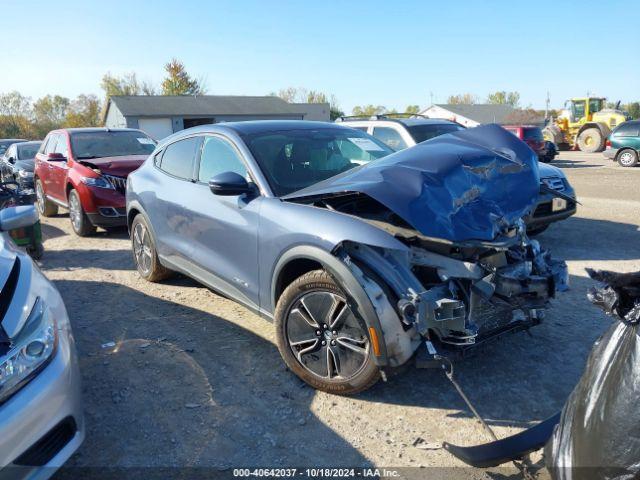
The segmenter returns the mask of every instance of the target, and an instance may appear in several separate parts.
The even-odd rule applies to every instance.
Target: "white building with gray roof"
[[[259,120],[306,120],[329,121],[330,104],[291,104],[276,96],[224,96],[212,95],[190,96],[154,96],[141,95],[137,96],[111,96],[104,114],[104,125],[108,128],[135,128],[143,130],[152,137],[159,140],[180,130],[198,125],[234,121]]]

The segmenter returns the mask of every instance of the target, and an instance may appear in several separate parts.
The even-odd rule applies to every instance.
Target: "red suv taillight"
[[[605,147],[607,148],[611,148],[611,143],[610,139],[607,139],[605,143]]]

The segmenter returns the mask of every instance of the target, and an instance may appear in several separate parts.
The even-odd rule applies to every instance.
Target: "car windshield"
[[[424,124],[422,125],[416,125],[407,127],[407,129],[417,144],[431,139],[441,135],[466,129],[458,124]]]
[[[73,132],[71,135],[71,146],[75,159],[86,159],[106,157],[134,155],[149,155],[155,148],[155,143],[152,139],[142,132],[138,131],[95,131],[91,132]]]
[[[40,147],[40,143],[36,144],[20,145],[17,148],[17,154],[19,160],[26,160],[35,158],[36,154]]]
[[[275,195],[280,196],[299,190],[353,168],[393,153],[385,144],[362,132],[344,128],[327,128],[264,132],[244,135],[245,142],[264,173]]]

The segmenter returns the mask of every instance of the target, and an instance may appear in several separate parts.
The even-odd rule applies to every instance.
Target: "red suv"
[[[503,128],[510,132],[529,145],[529,146],[539,157],[544,155],[546,146],[541,128],[537,126],[527,125],[503,125]]]
[[[97,227],[105,228],[126,225],[125,191],[127,175],[137,169],[155,148],[155,141],[139,130],[127,129],[79,128],[50,131],[36,155],[34,177],[38,208],[41,215],[51,216],[57,213],[59,206],[69,209],[71,224],[77,235],[84,236],[94,233]]]

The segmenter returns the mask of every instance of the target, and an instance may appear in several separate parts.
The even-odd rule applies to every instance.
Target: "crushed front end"
[[[508,246],[480,246],[474,250],[471,257],[448,258],[441,267],[433,266],[432,256],[417,248],[412,248],[411,269],[426,289],[416,294],[413,301],[416,307],[416,326],[421,335],[447,345],[459,347],[468,347],[508,332],[529,328],[541,322],[550,299],[558,292],[567,288],[568,278],[567,268],[564,262],[553,260],[548,252],[541,249],[537,241],[528,239],[523,234],[516,243]],[[447,268],[447,263],[462,262],[470,267],[462,271]]]
[[[387,289],[384,296],[369,292],[380,315],[389,354],[389,366],[396,366],[405,363],[423,341],[427,339],[456,354],[463,354],[480,343],[497,338],[506,333],[527,329],[540,323],[551,298],[568,287],[568,274],[565,262],[552,259],[548,251],[542,249],[537,241],[526,237],[524,222],[520,222],[508,235],[494,242],[466,242],[460,244],[436,241],[417,235],[406,237],[396,230],[396,237],[408,246],[408,252],[394,251],[348,242],[342,245],[338,254],[362,280],[366,288],[368,279],[384,283]],[[401,332],[394,327],[393,323],[401,325]]]
[[[555,261],[536,241],[528,238],[524,221],[537,205],[540,191],[540,177],[536,155],[528,146],[497,125],[488,125],[441,136],[346,172],[287,196],[285,200],[306,204],[355,217],[386,232],[398,241],[395,249],[352,241],[343,241],[334,252],[351,270],[365,290],[379,317],[388,357],[379,363],[394,366],[404,364],[426,339],[460,352],[507,332],[528,328],[541,322],[550,299],[567,287],[568,274],[564,262]]]

